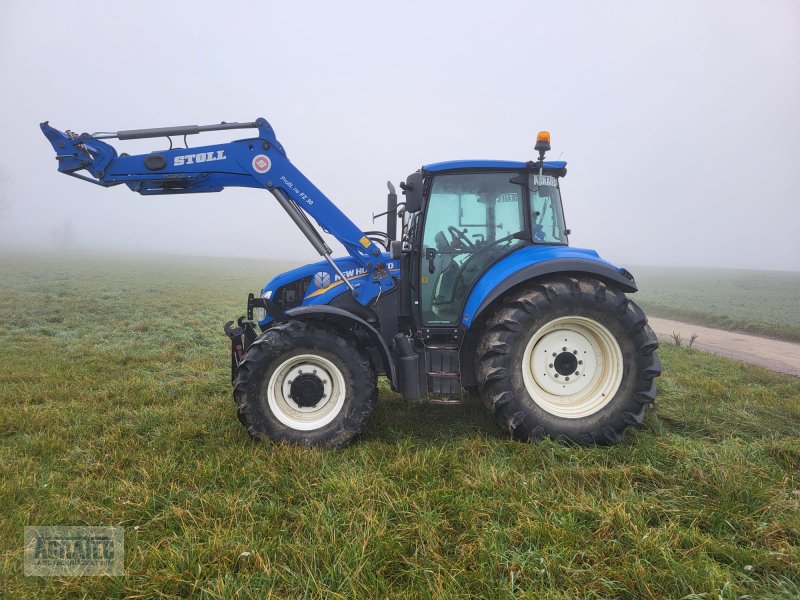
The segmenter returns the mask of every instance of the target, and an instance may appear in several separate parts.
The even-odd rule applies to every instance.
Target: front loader
[[[656,396],[655,379],[660,373],[656,338],[640,308],[625,295],[638,291],[632,274],[600,258],[596,251],[569,247],[559,185],[566,172],[566,162],[544,160],[550,145],[549,132],[537,136],[535,161],[463,160],[424,165],[401,183],[402,201],[389,182],[386,231],[362,231],[292,163],[268,122],[261,117],[253,122],[171,127],[88,134],[61,132],[42,122],[41,128],[55,150],[60,172],[106,187],[123,184],[140,195],[215,192],[232,185],[267,189],[323,259],[280,275],[248,297],[246,315],[223,327],[230,338],[233,392],[238,418],[254,439],[333,447],[344,447],[365,429],[377,398],[377,378],[382,375],[405,400],[459,401],[465,393],[477,394],[512,438],[529,441],[548,436],[587,445],[620,442],[627,427],[641,425]],[[202,147],[173,148],[171,137],[247,128],[258,130],[254,137]],[[168,136],[171,148],[142,155],[118,154],[106,139],[127,140]],[[348,256],[335,258],[317,228],[335,237]]]

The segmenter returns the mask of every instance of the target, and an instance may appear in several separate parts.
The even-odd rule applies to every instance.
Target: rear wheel
[[[275,326],[264,333],[249,347],[237,371],[234,383],[234,397],[239,418],[254,439],[270,438],[274,440],[313,446],[341,447],[350,443],[366,426],[377,398],[376,375],[369,360],[358,349],[353,342],[327,328],[299,321],[290,321]]]
[[[619,290],[591,278],[558,277],[511,294],[488,319],[476,355],[477,377],[483,401],[494,413],[499,423],[518,439],[528,440],[546,436],[564,438],[583,444],[619,442],[628,426],[642,424],[647,409],[655,400],[655,378],[660,372],[660,364],[655,351],[658,344],[643,312]]]

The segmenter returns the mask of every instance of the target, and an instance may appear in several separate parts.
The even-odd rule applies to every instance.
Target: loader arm
[[[317,251],[339,274],[359,302],[365,305],[395,285],[383,262],[381,250],[322,192],[292,164],[269,123],[263,117],[248,123],[226,123],[204,126],[183,126],[89,134],[58,131],[45,122],[41,124],[41,129],[55,150],[60,172],[106,187],[125,184],[132,190],[144,195],[209,192],[217,192],[227,187],[267,188],[295,222]],[[307,212],[323,230],[336,238],[348,252],[371,275],[355,283],[348,281],[331,258],[332,252],[307,217]],[[258,137],[199,147],[172,148],[171,136],[186,136],[211,131],[240,129],[257,128]],[[103,140],[114,138],[121,140],[150,138],[167,136],[170,140],[170,150],[138,155],[118,154],[115,148]]]

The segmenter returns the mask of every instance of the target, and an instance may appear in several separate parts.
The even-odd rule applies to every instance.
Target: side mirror
[[[401,183],[400,186],[406,198],[405,203],[405,211],[411,213],[421,211],[423,196],[423,176],[421,171],[417,171],[407,177],[406,181]]]
[[[387,234],[390,240],[395,240],[397,236],[397,196],[396,191],[391,181],[387,181],[387,185],[389,192],[387,196]]]

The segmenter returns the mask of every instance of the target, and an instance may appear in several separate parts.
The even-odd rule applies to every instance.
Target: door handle
[[[428,263],[428,270],[431,274],[435,272],[435,267],[434,260],[437,253],[436,248],[427,248],[425,254],[426,259],[427,257]]]

